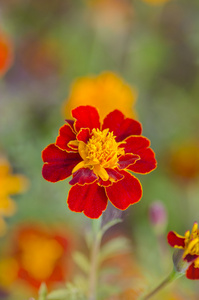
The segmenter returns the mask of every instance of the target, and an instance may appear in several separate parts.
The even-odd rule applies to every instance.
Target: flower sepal
[[[186,261],[183,257],[184,251],[183,249],[175,249],[174,253],[173,254],[173,258],[174,270],[179,273],[184,274],[185,274],[191,263]]]

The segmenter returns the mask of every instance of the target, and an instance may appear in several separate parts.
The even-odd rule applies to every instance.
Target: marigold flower
[[[70,118],[69,112],[76,107],[82,105],[89,105],[97,107],[99,110],[100,117],[103,119],[107,114],[117,108],[123,112],[126,116],[130,117],[135,118],[136,114],[134,110],[132,109],[137,97],[137,93],[136,90],[122,80],[120,77],[113,73],[107,71],[97,76],[89,77],[83,77],[78,79],[73,83],[70,95],[68,99],[64,102],[63,111],[66,118]]]
[[[199,223],[195,222],[192,229],[191,234],[190,231],[186,231],[184,236],[179,236],[176,232],[170,231],[167,236],[168,242],[172,247],[180,249],[183,249],[182,254],[182,259],[181,261],[177,261],[178,266],[176,266],[178,268],[179,264],[183,266],[183,271],[185,272],[186,270],[186,277],[193,280],[195,279],[199,279],[199,233],[198,224]],[[174,264],[175,266],[175,261],[174,260]],[[177,257],[176,260],[178,260]]]
[[[48,287],[51,287],[54,283],[59,282],[63,282],[67,277],[69,273],[69,262],[68,257],[70,252],[71,242],[69,243],[70,238],[68,238],[64,235],[56,231],[52,231],[50,232],[40,227],[32,226],[25,226],[17,230],[19,231],[15,234],[14,241],[12,247],[14,253],[12,257],[17,265],[17,278],[21,279],[25,282],[30,286],[37,289],[39,288],[42,282],[45,282]]]
[[[50,182],[55,182],[63,180],[72,175],[74,177],[69,182],[72,186],[67,201],[69,209],[75,212],[83,212],[87,217],[94,218],[98,218],[106,208],[109,199],[117,209],[124,210],[141,199],[142,193],[142,188],[138,179],[129,173],[129,171],[144,174],[151,172],[156,166],[156,162],[153,151],[149,148],[150,144],[149,140],[141,135],[142,128],[139,122],[129,118],[125,118],[119,110],[115,110],[107,115],[101,125],[98,112],[93,106],[80,106],[71,111],[75,121],[67,120],[67,124],[61,127],[57,138],[55,144],[51,144],[44,149],[42,153],[42,157],[44,164],[42,171],[43,177]]]
[[[11,42],[7,36],[0,31],[0,77],[9,69],[13,61],[13,46]]]
[[[188,181],[196,179],[199,177],[199,143],[197,139],[191,139],[189,140],[181,143],[174,147],[170,150],[170,154],[167,158],[169,169],[171,173],[179,178],[184,179]]]
[[[14,201],[10,198],[10,195],[22,193],[22,192],[27,191],[26,190],[28,186],[28,181],[26,177],[18,174],[14,175],[12,174],[12,170],[10,165],[8,161],[4,158],[0,158],[0,236],[4,234],[6,230],[6,225],[2,217],[6,217],[11,216],[16,212],[16,205]]]

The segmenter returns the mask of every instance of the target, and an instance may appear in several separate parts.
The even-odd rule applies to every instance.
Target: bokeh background
[[[38,234],[35,244],[35,253],[44,251],[52,246],[47,243],[42,244],[46,237],[57,241],[57,234],[62,238],[60,260],[67,256],[66,271],[59,279],[63,282],[73,278],[76,268],[72,262],[71,251],[85,247],[83,240],[84,228],[88,227],[90,221],[84,215],[72,213],[67,207],[66,200],[69,188],[68,181],[52,184],[43,179],[41,173],[42,164],[41,151],[49,144],[54,142],[60,126],[64,125],[64,119],[70,115],[70,108],[81,103],[97,105],[102,115],[110,109],[119,108],[126,114],[139,120],[143,126],[143,135],[150,139],[158,161],[158,168],[153,172],[145,176],[138,176],[143,186],[143,197],[139,203],[130,207],[126,213],[124,222],[115,228],[116,234],[128,235],[132,248],[131,253],[127,256],[120,257],[122,272],[133,278],[135,285],[145,289],[156,284],[168,274],[172,268],[172,249],[167,245],[166,238],[168,230],[174,230],[181,234],[192,227],[193,221],[199,221],[199,36],[199,2],[182,0],[41,0],[0,0],[0,153],[2,163],[0,169],[0,198],[1,231],[0,248],[0,299],[18,300],[36,297],[40,278],[24,279],[23,273],[19,279],[13,270],[17,269],[16,260],[20,261],[20,251],[31,251],[32,240],[28,243],[25,232],[31,230]],[[182,277],[178,282],[170,286],[157,297],[168,299],[198,299],[199,284]],[[138,292],[131,282],[131,290],[105,299],[137,299]],[[32,277],[38,277],[37,271],[32,270]]]

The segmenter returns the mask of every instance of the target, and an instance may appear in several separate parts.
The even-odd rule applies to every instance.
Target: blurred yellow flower
[[[18,266],[17,262],[14,258],[10,257],[2,257],[0,261],[0,285],[5,288],[6,288],[10,287],[12,283],[16,280],[18,271]]]
[[[5,222],[3,218],[6,217],[11,216],[15,213],[16,209],[16,205],[14,201],[10,198],[10,195],[24,192],[27,189],[28,185],[28,181],[26,177],[18,174],[13,176],[12,172],[11,167],[8,161],[4,158],[0,158],[0,237],[4,234],[6,230],[6,226]]]
[[[145,2],[155,5],[162,4],[167,2],[171,0],[142,0]]]
[[[78,106],[83,105],[90,105],[94,106],[98,108],[101,119],[103,119],[107,114],[115,109],[121,110],[123,114],[128,117],[135,118],[136,114],[133,108],[137,97],[137,91],[121,79],[119,76],[114,73],[106,71],[97,76],[89,77],[83,77],[78,79],[73,83],[69,97],[64,103],[63,108],[64,116],[69,119],[71,116],[70,114],[71,110]]]

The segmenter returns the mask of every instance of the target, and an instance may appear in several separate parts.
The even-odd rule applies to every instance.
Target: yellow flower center
[[[185,234],[185,250],[183,256],[186,257],[186,255],[190,254],[191,255],[199,255],[199,233],[198,224],[196,223],[194,223],[191,233],[188,230]]]
[[[78,141],[78,147],[79,153],[83,160],[73,169],[73,173],[77,171],[78,169],[83,168],[90,168],[98,176],[103,180],[106,181],[110,178],[105,168],[113,168],[117,167],[119,157],[125,153],[123,148],[118,146],[125,142],[116,142],[113,132],[109,132],[109,128],[102,131],[94,128],[92,131],[92,135],[86,144],[82,141]]]

